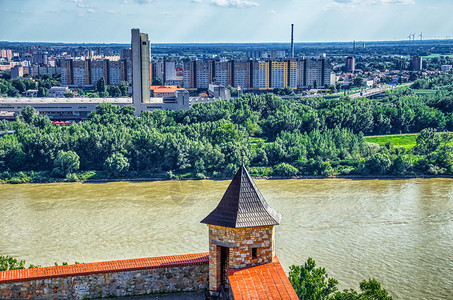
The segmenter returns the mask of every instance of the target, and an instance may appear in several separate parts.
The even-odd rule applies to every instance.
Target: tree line
[[[225,178],[234,174],[241,162],[241,153],[245,153],[246,163],[254,176],[274,175],[279,176],[347,174],[365,175],[453,174],[452,164],[451,135],[435,133],[453,129],[453,92],[446,89],[427,95],[418,95],[409,90],[400,92],[395,92],[376,100],[362,98],[352,100],[346,97],[338,99],[308,98],[285,100],[271,94],[261,95],[248,94],[238,99],[199,104],[186,111],[165,111],[143,112],[140,117],[134,117],[134,107],[120,107],[104,103],[100,104],[86,121],[65,126],[54,126],[47,116],[36,114],[32,107],[23,108],[21,118],[14,122],[0,121],[0,130],[14,130],[14,134],[0,137],[0,179],[11,177],[12,172],[24,172],[39,171],[46,176],[61,177],[69,176],[75,180],[73,172],[87,170],[103,170],[106,176],[152,176],[162,173],[171,178],[189,174],[193,177]],[[383,146],[365,142],[363,135],[417,132],[422,132],[414,149],[397,148],[390,144]]]

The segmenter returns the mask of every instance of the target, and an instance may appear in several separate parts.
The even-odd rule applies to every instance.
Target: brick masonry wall
[[[62,276],[47,278],[4,282],[0,280],[0,299],[86,299],[151,294],[157,293],[202,291],[208,288],[208,261],[191,265],[167,267],[159,267],[136,270],[124,271],[112,271],[101,273],[82,275]]]
[[[212,225],[208,225],[209,229],[209,262],[210,260],[209,272],[210,290],[218,290],[220,287],[221,272],[220,267],[220,246],[229,248],[229,255],[228,268],[238,269],[251,266],[259,265],[272,262],[275,253],[274,242],[274,226],[269,226],[242,228],[231,228]],[[252,249],[256,247],[256,258],[252,258]]]

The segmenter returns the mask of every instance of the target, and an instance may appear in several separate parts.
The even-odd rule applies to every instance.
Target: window
[[[252,259],[256,259],[257,257],[257,248],[252,248]]]

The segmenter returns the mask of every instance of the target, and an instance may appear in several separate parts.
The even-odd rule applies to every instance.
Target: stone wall
[[[229,248],[228,268],[234,269],[238,269],[272,262],[275,254],[274,241],[274,226],[268,226],[241,228],[231,228],[212,225],[208,225],[209,229],[209,252],[210,268],[209,272],[210,290],[218,290],[220,287],[221,276],[222,270],[220,270],[220,265],[221,254],[220,256],[221,247],[225,247]],[[253,257],[253,249],[255,249],[256,257]]]
[[[64,266],[41,268],[45,270],[46,276],[32,276],[28,281],[26,277],[17,279],[1,280],[3,273],[16,271],[0,272],[0,299],[86,299],[162,293],[189,292],[202,291],[208,288],[208,261],[207,256],[203,261],[180,263],[174,266],[169,266],[164,263],[159,266],[146,266],[140,269],[130,270],[120,269],[116,270],[112,269],[105,272],[97,272],[89,274],[76,274],[51,276],[52,268],[72,266]],[[34,274],[39,274],[39,269],[33,269]]]

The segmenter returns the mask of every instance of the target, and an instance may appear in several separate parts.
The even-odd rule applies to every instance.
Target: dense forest
[[[429,93],[419,94],[410,89],[400,89],[374,100],[364,98],[352,99],[345,97],[338,99],[310,98],[284,100],[272,94],[260,95],[246,94],[242,98],[195,105],[188,111],[163,111],[145,112],[139,117],[135,117],[133,108],[102,104],[90,115],[88,120],[68,126],[54,126],[46,116],[36,114],[31,107],[25,108],[16,122],[0,121],[0,131],[14,130],[14,134],[5,135],[0,138],[0,181],[15,178],[12,182],[39,181],[41,177],[65,177],[69,180],[84,179],[82,173],[89,170],[101,171],[103,177],[117,177],[224,178],[233,175],[241,162],[241,154],[245,155],[245,162],[253,176],[342,175],[412,175],[427,174],[432,175],[453,174],[451,134],[436,132],[453,131],[453,89],[450,85]],[[390,142],[384,146],[364,141],[364,135],[411,133],[421,132],[417,139],[417,145],[411,149],[395,147]]]

